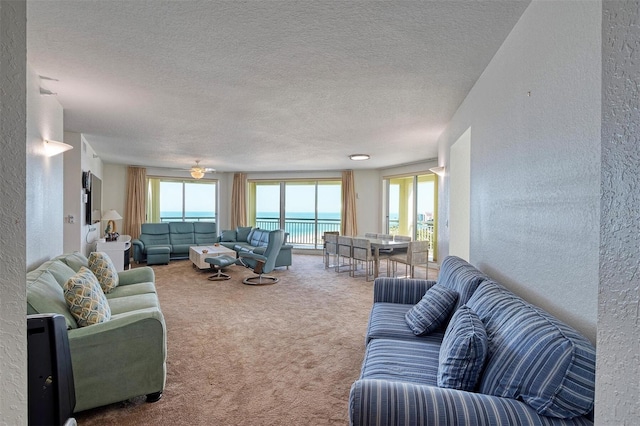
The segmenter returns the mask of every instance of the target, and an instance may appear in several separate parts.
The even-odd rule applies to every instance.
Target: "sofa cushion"
[[[440,348],[438,374],[437,380],[438,386],[469,391],[475,391],[483,368],[487,353],[488,342],[486,331],[482,322],[474,311],[464,305],[454,313],[448,326]]]
[[[234,230],[223,230],[220,239],[221,242],[233,242],[237,241],[236,236],[236,231]]]
[[[248,237],[252,230],[251,226],[247,227],[237,227],[236,232],[236,240],[240,242],[245,242],[249,241]]]
[[[88,267],[88,261],[87,257],[80,253],[76,251],[76,252],[60,255],[54,258],[54,260],[59,260],[68,266],[76,272],[78,272],[82,266]]]
[[[475,291],[480,283],[489,278],[479,271],[473,266],[466,261],[456,256],[448,256],[443,260],[437,282],[441,285],[458,292],[458,298],[456,303],[452,312],[454,312],[468,301]]]
[[[110,298],[108,301],[111,311],[113,315],[150,308],[159,308],[159,303],[157,295],[154,293],[141,294],[131,295],[127,297]]]
[[[194,240],[196,245],[211,245],[215,243],[217,239],[217,233],[216,224],[212,222],[193,222],[194,234]]]
[[[488,339],[488,356],[484,372],[481,378],[479,390],[482,393],[521,400],[542,415],[563,418],[571,418],[587,414],[593,409],[595,380],[595,350],[589,341],[576,331],[535,306],[531,305],[495,282],[485,280],[476,291],[467,305],[476,312],[486,327]]]
[[[109,320],[111,316],[110,308],[106,298],[94,274],[87,267],[82,267],[79,271],[65,283],[64,290],[64,296],[70,311],[76,320],[77,324],[82,327],[104,322]]]
[[[406,304],[379,302],[373,305],[369,318],[367,332],[366,343],[375,338],[388,338],[410,340],[417,339],[408,325],[405,319],[406,313],[415,305],[411,304]]]
[[[179,245],[195,245],[194,231],[194,227],[192,222],[170,222],[169,225],[170,239],[170,243],[174,246],[174,250],[171,252],[175,252],[175,247]]]
[[[426,385],[437,386],[438,357],[439,349],[441,344],[442,334],[431,336],[418,340],[408,341],[389,339],[374,339],[367,346],[361,372],[360,379],[375,379],[408,382]]]
[[[89,268],[93,273],[97,279],[104,293],[109,293],[118,286],[119,280],[117,269],[108,255],[103,252],[91,252],[88,260],[89,264]]]
[[[146,251],[151,246],[163,245],[166,246],[170,245],[169,227],[169,223],[146,223],[141,225],[141,232],[139,239],[144,245]]]
[[[63,286],[60,286],[53,274],[49,270],[39,268],[27,273],[27,314],[37,314],[54,313],[63,315],[68,329],[74,329],[79,327],[74,317],[69,310],[64,295]]]
[[[156,289],[153,282],[142,282],[138,283],[125,285],[120,285],[111,291],[110,293],[106,294],[107,299],[112,299],[122,297],[126,297],[139,294],[156,293]],[[112,313],[113,316],[113,310]]]
[[[75,271],[70,267],[59,259],[57,260],[51,260],[46,262],[41,265],[38,269],[46,270],[52,274],[56,280],[60,287],[62,289],[67,280],[74,275],[78,271]]]
[[[458,293],[448,288],[436,284],[429,289],[418,303],[406,313],[405,318],[408,325],[415,335],[421,336],[432,332],[436,330],[445,323],[458,297]]]

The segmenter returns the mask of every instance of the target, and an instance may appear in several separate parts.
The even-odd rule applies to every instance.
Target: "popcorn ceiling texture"
[[[603,6],[602,117],[601,210],[600,277],[597,346],[597,363],[596,424],[603,425],[637,424],[640,414],[640,303],[640,251],[639,247],[640,223],[640,94],[638,83],[640,79],[640,1],[604,1]]]
[[[27,424],[27,349],[25,319],[26,293],[25,289],[26,277],[26,226],[25,221],[26,157],[25,153],[26,121],[26,1],[0,1],[0,133],[2,140],[2,154],[0,158],[0,293],[0,408],[0,424],[14,425]]]

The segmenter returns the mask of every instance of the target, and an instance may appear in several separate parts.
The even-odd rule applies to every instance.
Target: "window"
[[[301,248],[321,248],[323,243],[322,237],[325,231],[339,231],[341,224],[341,181],[325,180],[297,181],[249,181],[249,223],[263,229],[284,229],[288,234],[287,242]]]
[[[407,235],[418,241],[430,241],[430,259],[437,260],[436,246],[437,210],[437,177],[432,174],[404,176],[385,179],[387,191],[387,232],[394,235]]]
[[[147,222],[203,221],[208,222],[215,222],[217,215],[217,181],[198,181],[163,178],[148,178],[147,213]]]

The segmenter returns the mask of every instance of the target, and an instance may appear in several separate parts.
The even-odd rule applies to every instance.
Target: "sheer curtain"
[[[246,201],[246,174],[242,173],[235,173],[233,182],[231,202],[232,202],[231,221],[231,230],[241,226],[246,226],[247,221],[246,218],[247,214]]]
[[[160,211],[160,178],[148,178],[149,186],[149,196],[147,199],[146,214],[147,222],[152,223],[157,223],[161,222]]]
[[[130,235],[132,239],[140,237],[141,224],[145,222],[146,174],[146,168],[129,166],[127,173],[127,189],[124,219],[124,231],[126,235]]]
[[[343,214],[341,228],[341,234],[349,236],[357,236],[356,197],[353,172],[352,170],[342,171],[342,202]]]

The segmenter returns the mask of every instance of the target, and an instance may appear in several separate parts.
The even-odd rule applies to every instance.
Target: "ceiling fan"
[[[194,166],[189,169],[185,169],[183,170],[188,170],[193,178],[197,180],[203,178],[206,172],[207,173],[215,172],[215,169],[206,167],[201,167],[199,163],[200,163],[200,160],[196,160]]]

